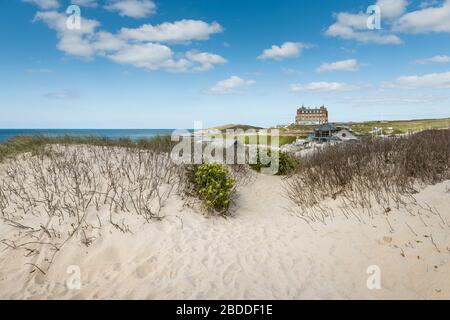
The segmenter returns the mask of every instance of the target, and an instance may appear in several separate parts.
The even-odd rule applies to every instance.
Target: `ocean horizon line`
[[[112,139],[128,138],[134,140],[172,134],[176,130],[182,130],[193,131],[193,129],[179,129],[175,128],[161,129],[68,129],[64,128],[60,129],[40,129],[36,128],[32,129],[28,128],[24,129],[18,128],[20,129],[0,129],[0,142],[6,141],[14,137],[21,136],[35,136],[39,135],[55,137],[60,136],[79,136],[84,137],[91,136],[104,137]]]

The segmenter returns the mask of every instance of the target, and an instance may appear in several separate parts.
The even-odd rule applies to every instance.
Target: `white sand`
[[[57,256],[52,266],[45,276],[29,265],[30,259],[23,256],[23,251],[15,251],[2,246],[0,253],[0,298],[15,299],[88,299],[126,298],[137,299],[350,299],[395,299],[450,298],[450,229],[441,225],[439,217],[423,213],[424,222],[406,212],[393,210],[388,218],[395,231],[391,232],[384,216],[380,215],[363,223],[353,219],[347,220],[336,211],[337,217],[327,225],[314,224],[313,228],[287,210],[289,202],[282,194],[282,178],[257,175],[254,182],[241,190],[234,218],[226,219],[204,217],[188,208],[183,208],[181,200],[173,195],[163,212],[169,216],[161,222],[143,223],[142,219],[132,218],[128,222],[133,233],[124,234],[107,225],[101,233],[101,238],[87,248],[74,238]],[[416,196],[420,203],[426,202],[440,212],[445,220],[450,222],[449,195],[450,180],[427,188]],[[378,265],[381,269],[382,290],[369,290],[366,285],[367,269],[371,265]],[[66,270],[71,264],[81,267],[81,290],[69,290],[64,282],[71,277]],[[0,221],[0,239],[7,238],[11,228]],[[431,233],[438,248],[427,238]],[[30,261],[39,264],[39,256]],[[407,228],[405,221],[413,230]]]

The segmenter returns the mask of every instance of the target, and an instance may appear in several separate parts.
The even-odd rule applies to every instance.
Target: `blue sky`
[[[450,0],[441,1],[387,0],[354,1],[197,0],[3,0],[0,12],[0,38],[3,44],[0,54],[0,128],[192,128],[195,120],[201,120],[207,127],[227,123],[244,123],[265,126],[293,123],[296,107],[328,105],[331,121],[355,121],[379,119],[433,118],[450,116]],[[367,7],[376,4],[381,12],[381,29],[367,27]],[[71,3],[81,7],[81,29],[76,28],[66,11]]]

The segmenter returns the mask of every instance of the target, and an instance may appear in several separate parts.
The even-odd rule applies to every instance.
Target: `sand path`
[[[133,234],[123,234],[114,230],[103,231],[101,238],[88,248],[83,247],[77,242],[72,243],[59,255],[50,272],[45,276],[39,274],[30,276],[22,254],[0,251],[0,298],[69,298],[196,299],[261,299],[412,298],[450,298],[450,254],[445,249],[450,245],[449,230],[434,230],[434,236],[442,251],[438,253],[429,241],[422,237],[420,226],[411,219],[410,223],[419,234],[415,238],[404,225],[402,212],[391,222],[396,230],[392,234],[383,219],[363,223],[338,217],[329,225],[315,225],[315,230],[286,210],[290,203],[282,195],[282,178],[258,175],[252,183],[241,190],[234,218],[229,219],[213,218],[207,219],[190,209],[182,208],[179,200],[171,201],[164,211],[170,216],[161,222],[145,224],[140,220],[131,225]],[[450,200],[450,195],[445,191],[450,181],[427,189],[418,196],[434,201],[437,208],[450,220],[450,212],[443,199]],[[382,290],[367,289],[367,269],[372,264],[381,268]],[[80,266],[81,275],[81,290],[68,290],[65,283],[70,276],[66,269],[72,265]],[[407,244],[419,240],[410,249]],[[407,253],[405,257],[401,255],[402,250]]]

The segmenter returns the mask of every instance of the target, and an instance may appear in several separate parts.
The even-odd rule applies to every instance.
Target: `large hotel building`
[[[324,106],[319,107],[321,108],[306,108],[303,106],[297,110],[296,120],[296,124],[299,125],[316,125],[326,123],[328,123],[328,111],[326,107]]]

